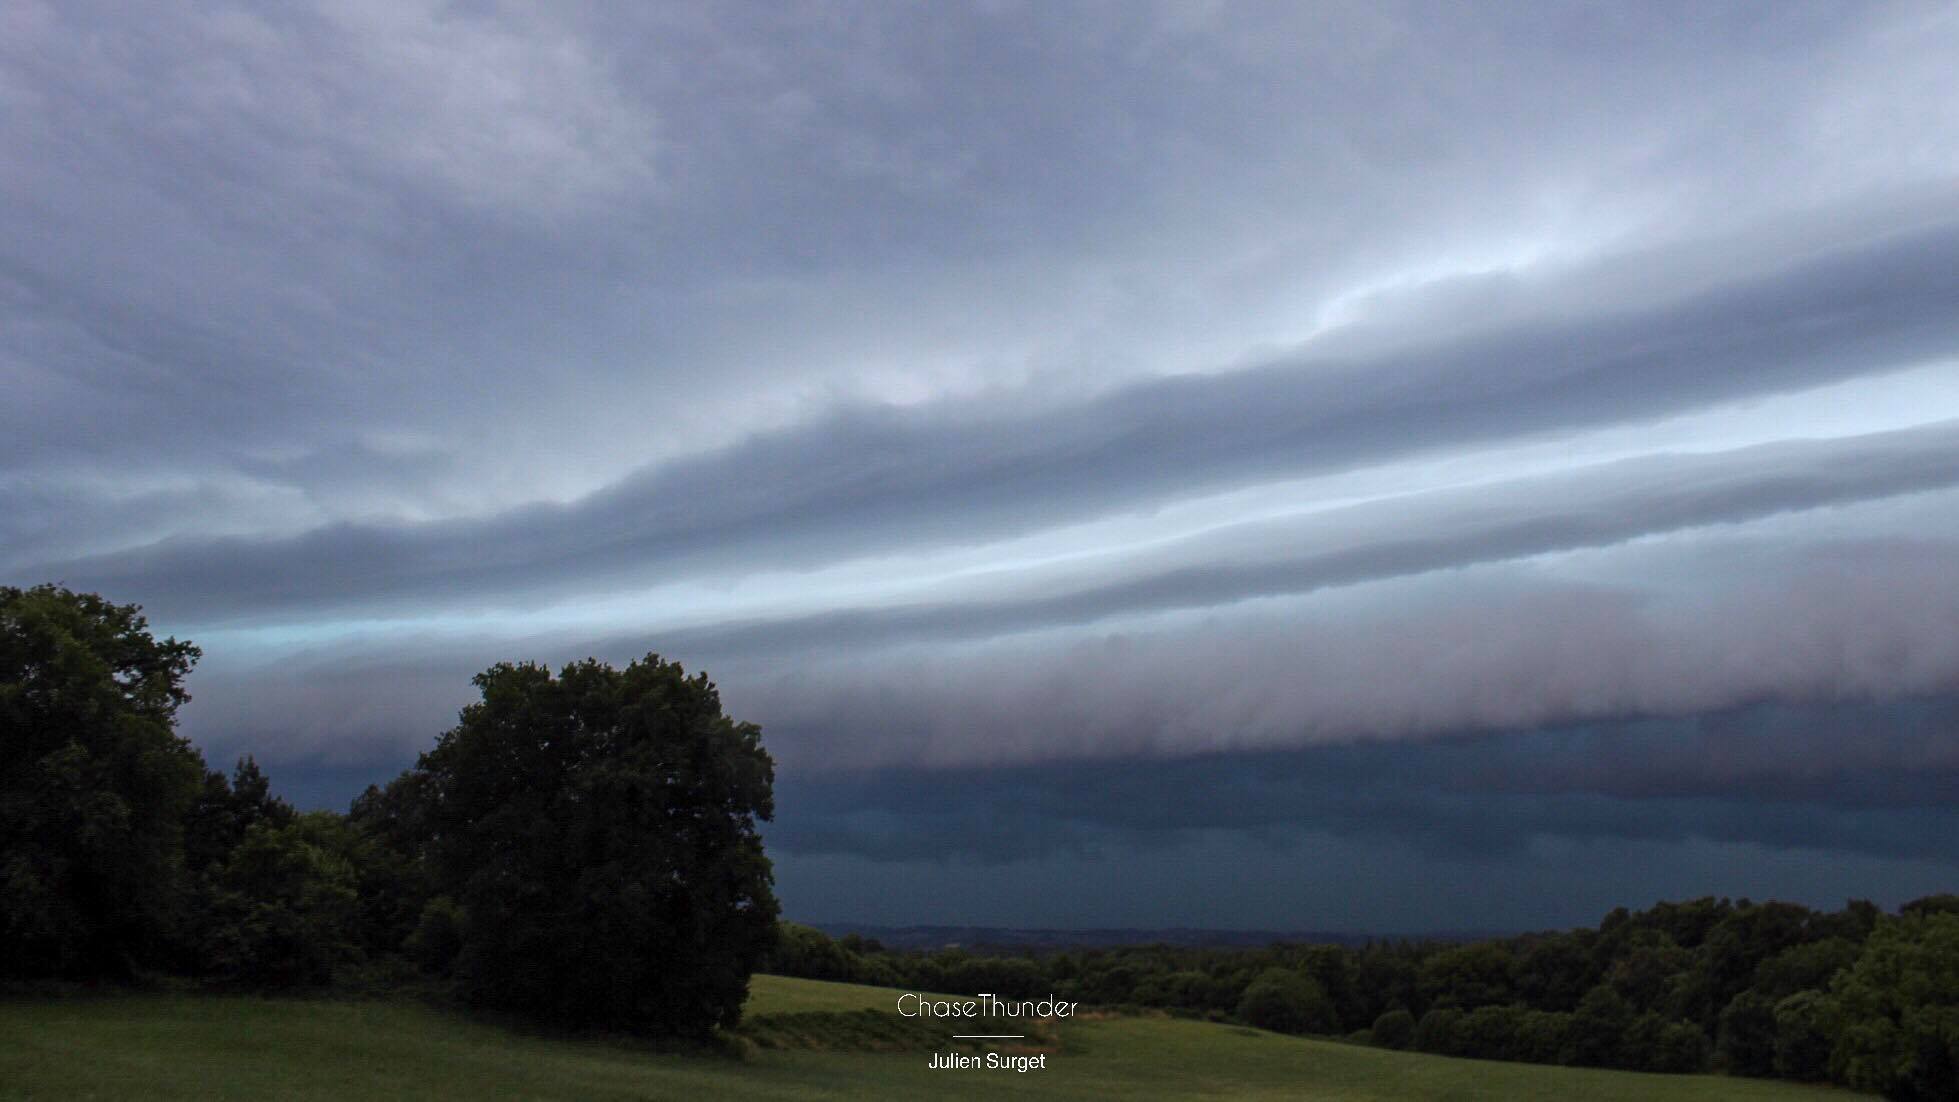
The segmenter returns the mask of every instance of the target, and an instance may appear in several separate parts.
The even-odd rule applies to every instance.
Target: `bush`
[[[436,896],[425,905],[414,930],[404,943],[404,950],[424,969],[438,975],[450,975],[464,940],[464,916],[460,907],[449,896]]]
[[[776,974],[822,980],[847,981],[853,978],[852,954],[820,930],[797,923],[779,922],[766,961],[767,970]]]
[[[1238,1016],[1251,1025],[1283,1033],[1327,1033],[1337,1027],[1331,1002],[1317,982],[1294,970],[1275,967],[1266,970],[1248,985],[1238,1005]]]
[[[344,829],[332,813],[314,813],[281,827],[262,822],[249,828],[218,873],[210,894],[200,956],[205,973],[227,982],[261,988],[290,988],[330,982],[337,967],[358,957],[354,936],[356,905],[353,867],[337,849],[335,835]]]
[[[1663,1071],[1677,1075],[1690,1075],[1708,1069],[1708,1035],[1692,1022],[1662,1022],[1651,1034],[1651,1046],[1644,1062],[1644,1071]]]
[[[1572,1016],[1567,1013],[1548,1011],[1530,1011],[1523,1017],[1515,1043],[1516,1059],[1533,1063],[1552,1064],[1561,1062],[1568,1046]]]
[[[1413,1043],[1417,1050],[1434,1054],[1453,1055],[1459,1052],[1460,1028],[1465,1013],[1455,1008],[1438,1008],[1430,1010],[1422,1016],[1416,1027]]]
[[[1405,1008],[1396,1008],[1382,1014],[1373,1022],[1372,1037],[1374,1043],[1380,1046],[1393,1049],[1405,1049],[1414,1041],[1416,1023],[1413,1015]]]
[[[1152,977],[1138,986],[1135,992],[1136,999],[1146,1005],[1193,1011],[1204,1008],[1214,997],[1215,982],[1204,972],[1186,969]]]

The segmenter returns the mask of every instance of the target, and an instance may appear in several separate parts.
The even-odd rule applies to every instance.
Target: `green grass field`
[[[825,1051],[794,1047],[760,1048],[744,1059],[658,1052],[639,1046],[530,1035],[411,1004],[179,995],[0,1001],[0,1098],[203,1098],[845,1099],[869,1097],[1214,1098],[1361,1100],[1713,1100],[1850,1099],[1845,1092],[1754,1080],[1661,1076],[1458,1060],[1275,1035],[1238,1027],[1150,1017],[1073,1021],[1058,1027],[1045,1071],[930,1071],[924,1052]],[[822,1043],[828,1021],[848,1024],[834,1035],[846,1047],[856,1047],[859,1017],[889,1011],[897,991],[772,977],[755,977],[745,1028],[766,1032],[786,1019],[810,1024],[808,1044]]]

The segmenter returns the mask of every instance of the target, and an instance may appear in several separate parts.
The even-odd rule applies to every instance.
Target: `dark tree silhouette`
[[[697,1036],[737,1023],[749,976],[772,943],[777,907],[756,823],[772,815],[773,764],[754,725],[731,722],[709,680],[651,655],[619,671],[593,660],[569,665],[555,678],[543,666],[499,664],[474,679],[483,695],[413,770],[411,786],[425,801],[433,886],[462,909],[456,970],[465,996],[476,1002],[558,1022]]]
[[[0,975],[93,978],[126,976],[134,966],[163,962],[181,928],[184,908],[183,821],[205,775],[202,756],[173,730],[176,708],[189,698],[182,681],[200,653],[191,644],[152,637],[138,608],[52,586],[0,589],[0,948]]]

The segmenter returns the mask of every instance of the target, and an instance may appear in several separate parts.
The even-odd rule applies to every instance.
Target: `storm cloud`
[[[1246,483],[1319,473],[1503,436],[1577,430],[1596,423],[1646,419],[1687,408],[1959,356],[1959,227],[1943,227],[1827,256],[1753,282],[1659,309],[1526,327],[1364,363],[1287,362],[1240,372],[1159,379],[1059,410],[1021,413],[984,400],[968,408],[858,409],[639,475],[566,507],[530,506],[488,520],[388,526],[338,525],[267,544],[236,536],[210,542],[187,538],[62,567],[82,585],[143,590],[163,612],[193,607],[206,615],[311,606],[496,598],[647,581],[675,568],[709,573],[762,565],[805,567],[890,546],[980,541]],[[1621,524],[1638,525],[1644,516],[1630,509]]]
[[[770,836],[781,849],[909,860],[965,858],[995,864],[1082,850],[1118,839],[1163,846],[1209,831],[1267,836],[1300,831],[1402,841],[1444,856],[1516,852],[1539,838],[1679,842],[1692,837],[1775,848],[1837,849],[1877,857],[1954,860],[1959,782],[1959,711],[1945,699],[1856,705],[1752,706],[1687,718],[1501,732],[1429,742],[1348,743],[1307,749],[1023,767],[978,772],[897,767],[788,784],[783,796],[795,809]]]
[[[1096,883],[1114,911],[1023,892],[991,921],[1197,921],[1117,886],[1123,875],[1194,888],[1214,869],[1387,862],[1379,881],[1329,872],[1275,894],[1210,925],[1417,924],[1443,912],[1527,924],[1529,903],[1424,902],[1424,885],[1571,881],[1587,902],[1619,903],[1581,854],[1645,863],[1629,891],[1803,893],[1951,888],[1959,658],[1959,338],[1959,20],[1947,6],[1031,4],[650,9],[586,2],[540,10],[431,2],[156,9],[18,2],[0,22],[0,581],[100,590],[205,649],[182,725],[218,761],[251,751],[303,799],[330,805],[403,766],[469,701],[469,675],[495,662],[664,654],[713,673],[732,712],[761,722],[782,768],[782,815],[769,835],[790,904],[832,919],[981,921],[988,906],[945,870],[980,869],[975,885]],[[968,915],[872,913],[902,883],[969,903]],[[1357,894],[1349,910],[1287,917],[1331,890]]]

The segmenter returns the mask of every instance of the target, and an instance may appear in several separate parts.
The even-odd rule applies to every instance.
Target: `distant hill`
[[[1274,943],[1323,944],[1360,947],[1371,942],[1401,940],[1464,942],[1509,935],[1475,930],[1415,935],[1390,935],[1316,931],[1235,930],[1175,927],[1169,928],[1108,928],[1066,929],[920,925],[900,927],[841,922],[808,923],[835,938],[853,934],[876,941],[891,950],[928,950],[953,947],[975,950],[1019,951],[1161,944],[1189,948],[1260,948]]]

